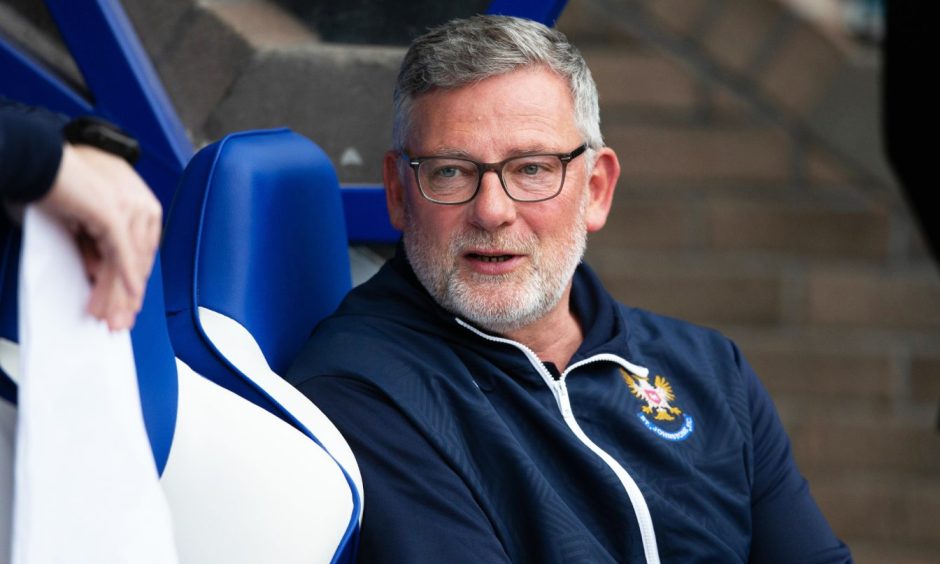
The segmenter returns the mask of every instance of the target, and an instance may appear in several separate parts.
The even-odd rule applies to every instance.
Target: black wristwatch
[[[123,158],[132,166],[140,156],[140,146],[136,139],[115,125],[105,120],[90,116],[83,116],[74,119],[63,127],[63,135],[70,144],[77,145],[89,145]]]

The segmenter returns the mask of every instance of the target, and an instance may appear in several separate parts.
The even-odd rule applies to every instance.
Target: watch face
[[[140,154],[140,147],[137,140],[113,124],[99,118],[88,116],[82,116],[68,123],[63,129],[63,133],[66,140],[73,145],[87,145],[92,146],[124,158],[131,164],[135,163]]]

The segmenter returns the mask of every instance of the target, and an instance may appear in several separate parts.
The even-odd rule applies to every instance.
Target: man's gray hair
[[[587,65],[579,51],[568,41],[564,34],[534,21],[506,16],[483,15],[449,22],[433,29],[413,42],[403,60],[394,91],[393,149],[403,151],[410,126],[412,108],[415,97],[433,90],[457,88],[527,66],[543,65],[566,80],[574,102],[576,124],[589,148],[597,149],[603,146],[600,125],[597,89]]]

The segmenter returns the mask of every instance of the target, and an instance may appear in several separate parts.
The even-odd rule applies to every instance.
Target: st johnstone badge
[[[649,378],[631,374],[621,368],[621,375],[633,395],[644,403],[637,415],[647,429],[665,440],[680,441],[689,437],[694,429],[694,422],[691,416],[684,413],[682,409],[672,403],[676,398],[671,386],[664,376],[656,375],[651,383]]]

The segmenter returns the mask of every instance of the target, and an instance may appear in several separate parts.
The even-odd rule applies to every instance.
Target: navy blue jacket
[[[821,515],[792,459],[789,443],[768,395],[735,346],[719,333],[615,303],[586,265],[579,266],[573,283],[572,306],[584,328],[585,340],[563,375],[514,343],[475,329],[438,306],[417,280],[400,251],[371,281],[353,290],[335,314],[320,325],[287,377],[328,415],[350,443],[362,471],[365,490],[360,561],[404,563],[458,562],[655,562],[656,553],[663,562],[848,562],[852,558]]]
[[[0,97],[0,196],[3,200],[22,203],[39,199],[49,191],[59,167],[64,140],[61,130],[66,118],[41,109],[19,104]]]

